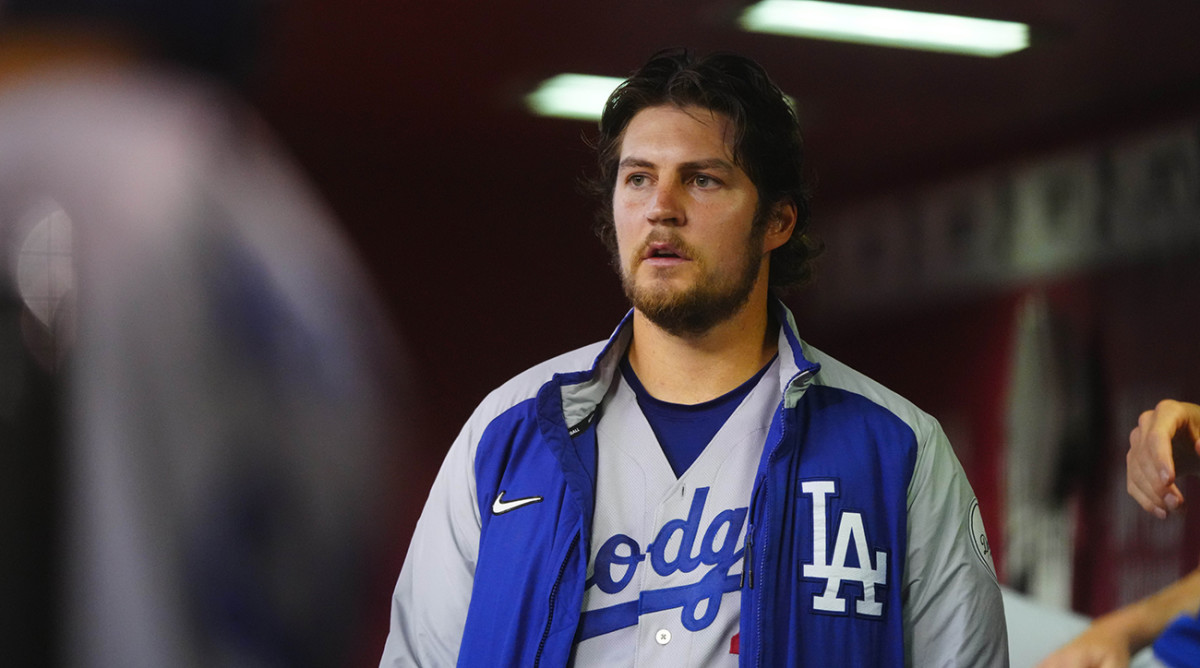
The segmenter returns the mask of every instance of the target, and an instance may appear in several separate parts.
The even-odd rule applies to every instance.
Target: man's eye
[[[695,176],[693,180],[695,185],[701,188],[708,188],[718,186],[718,182],[715,178],[701,174]]]
[[[628,177],[627,181],[631,185],[635,186],[639,186],[645,185],[647,179],[645,175],[639,174],[635,174]]]

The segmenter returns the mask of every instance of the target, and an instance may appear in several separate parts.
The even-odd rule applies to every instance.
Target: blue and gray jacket
[[[739,666],[1008,666],[1007,643],[1002,604],[975,496],[938,422],[902,398],[799,340],[790,311],[776,302],[775,315],[780,324],[781,388],[749,503],[741,589]],[[393,598],[391,627],[381,666],[567,666],[577,637],[588,564],[596,464],[595,418],[632,331],[628,316],[609,340],[557,357],[520,374],[490,394],[476,410],[449,451],[415,531]]]

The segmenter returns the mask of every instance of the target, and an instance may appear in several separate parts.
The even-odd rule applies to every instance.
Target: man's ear
[[[789,200],[779,202],[773,206],[767,222],[764,240],[764,253],[772,251],[786,243],[794,230],[797,218],[797,209],[795,204]]]

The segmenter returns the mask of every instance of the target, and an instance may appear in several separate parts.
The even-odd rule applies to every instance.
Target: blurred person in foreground
[[[397,363],[391,331],[361,271],[327,213],[255,115],[231,91],[252,69],[265,3],[224,0],[6,0],[0,9],[0,316],[0,429],[16,438],[5,442],[5,478],[4,554],[2,655],[10,665],[125,666],[325,666],[346,664],[361,641],[364,590],[377,552],[380,483],[394,432],[388,405]]]
[[[1005,618],[975,496],[939,424],[912,404],[805,343],[777,292],[806,282],[817,247],[807,235],[808,209],[798,123],[788,100],[757,63],[736,54],[659,53],[616,89],[606,104],[597,145],[600,230],[633,308],[609,339],[552,359],[515,377],[484,399],[452,445],[424,508],[394,592],[391,630],[380,664],[387,666],[624,666],[1007,666]]]
[[[1120,668],[1130,664],[1130,657],[1144,648],[1152,645],[1152,656],[1146,656],[1140,666],[1167,666],[1171,668],[1200,668],[1200,567],[1183,578],[1153,595],[1098,618],[1085,632],[1041,663],[1039,668]],[[1147,511],[1162,519],[1180,509],[1184,500],[1176,479],[1200,470],[1200,405],[1164,399],[1152,410],[1143,412],[1130,435],[1130,449],[1127,455],[1127,480],[1129,493]]]

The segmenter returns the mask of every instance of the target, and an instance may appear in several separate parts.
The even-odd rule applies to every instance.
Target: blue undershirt
[[[773,361],[774,357],[752,377],[735,389],[717,398],[698,404],[680,404],[663,401],[652,397],[638,379],[626,356],[620,363],[621,374],[635,393],[639,405],[677,478],[688,469],[744,399],[761,379]]]

